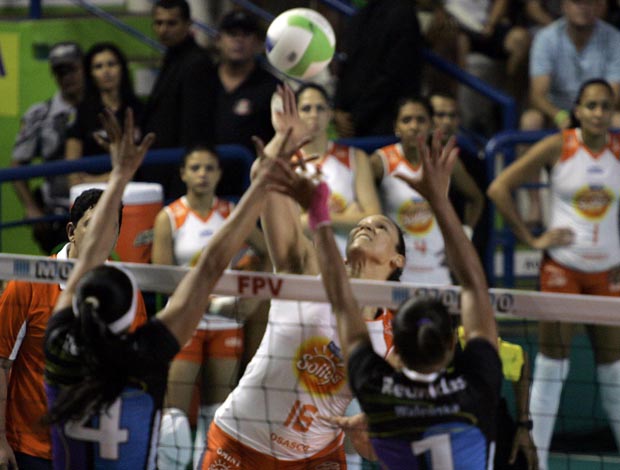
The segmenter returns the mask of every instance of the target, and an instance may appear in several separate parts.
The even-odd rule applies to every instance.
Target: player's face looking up
[[[214,193],[221,176],[221,171],[217,157],[207,150],[196,150],[186,157],[185,163],[181,169],[181,179],[186,184],[188,192],[193,192],[197,194]]]
[[[576,118],[580,121],[580,126],[584,131],[594,135],[601,135],[606,133],[610,125],[613,111],[613,95],[605,85],[594,83],[584,89],[574,110]]]
[[[298,102],[298,113],[300,118],[306,126],[308,131],[313,138],[326,132],[332,117],[332,111],[328,103],[322,93],[317,90],[312,88],[308,88],[299,95]]]
[[[426,139],[431,129],[431,117],[425,107],[421,103],[407,102],[400,109],[395,124],[395,133],[401,140],[404,147],[416,147],[416,142],[419,136]]]
[[[83,242],[85,234],[94,210],[94,206],[88,209],[77,223],[75,226],[71,221],[67,224],[67,235],[69,240],[74,246],[72,253],[75,253],[75,257],[79,256],[79,252]],[[120,230],[117,219],[116,224],[117,230],[116,228],[117,238],[119,230]],[[114,244],[116,244],[115,240]]]
[[[170,9],[155,7],[153,14],[153,29],[158,38],[159,42],[166,47],[173,47],[179,45],[189,35],[191,23],[183,18],[180,8],[175,7]]]
[[[357,225],[349,234],[347,249],[347,262],[350,264],[362,261],[373,261],[380,264],[391,265],[395,268],[404,266],[404,255],[398,252],[399,238],[399,230],[390,219],[382,215],[374,215],[362,219]]]

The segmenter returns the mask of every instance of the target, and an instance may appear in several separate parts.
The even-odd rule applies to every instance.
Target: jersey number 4
[[[411,444],[413,454],[417,456],[430,452],[431,463],[430,467],[435,469],[450,470],[454,469],[450,438],[450,434],[439,434],[416,441]]]
[[[91,442],[99,444],[99,454],[102,459],[115,460],[119,458],[119,445],[127,442],[129,437],[129,430],[120,428],[121,402],[118,398],[111,407],[106,412],[102,412],[99,416],[99,428],[94,428],[86,425],[87,418],[80,422],[74,421],[66,423],[64,427],[65,435],[76,440]]]

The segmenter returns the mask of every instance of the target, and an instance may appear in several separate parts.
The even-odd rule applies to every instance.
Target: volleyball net
[[[565,468],[620,468],[620,459],[616,458],[615,443],[608,426],[608,416],[602,411],[596,371],[590,345],[581,326],[577,326],[577,335],[572,345],[571,371],[566,384],[555,428],[550,469]],[[521,290],[490,288],[489,296],[500,325],[502,338],[521,345],[533,364],[537,348],[537,326],[539,321],[555,321],[583,325],[585,318],[592,325],[619,326],[620,299],[606,297],[543,293]],[[321,280],[315,276],[281,275],[267,273],[229,270],[223,274],[212,294],[247,299],[322,302],[328,301]],[[395,309],[405,300],[412,297],[439,299],[453,314],[459,314],[459,286],[432,287],[407,283],[351,280],[353,291],[360,305],[383,307]],[[74,262],[35,256],[0,254],[0,280],[15,280],[59,285],[67,281]],[[168,295],[172,293],[189,268],[131,263],[109,263],[113,265],[121,265],[133,273],[141,290]],[[227,384],[208,383],[208,387],[234,388],[239,374],[235,374]],[[303,427],[302,409],[290,415]],[[507,385],[504,390],[511,408],[515,398]],[[179,454],[186,453],[185,444],[172,442]],[[349,466],[350,468],[374,468],[360,461]],[[268,321],[267,316],[259,316],[258,321],[263,323],[261,333]],[[188,387],[197,388],[197,383],[186,383]],[[620,348],[620,344],[608,346]],[[620,400],[620,388],[616,393]]]

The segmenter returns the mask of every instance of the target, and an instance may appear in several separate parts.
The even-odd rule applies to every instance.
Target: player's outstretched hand
[[[442,143],[442,132],[438,130],[433,133],[433,135],[430,147],[422,138],[418,139],[417,146],[422,165],[422,170],[419,176],[415,178],[399,174],[393,175],[404,181],[412,188],[422,195],[426,199],[430,201],[437,198],[443,198],[447,197],[452,171],[458,155],[458,149],[456,146],[456,139],[453,135],[444,146]]]
[[[290,147],[286,149],[291,150],[293,144],[299,142],[308,135],[307,127],[299,118],[296,101],[295,94],[289,86],[286,85],[278,87],[272,99],[271,107],[272,123],[274,129],[277,135],[282,135],[288,132],[290,128],[291,134],[289,142]]]
[[[143,138],[141,143],[137,145],[134,141],[134,118],[132,108],[127,108],[125,115],[125,120],[123,130],[111,110],[105,109],[99,116],[109,139],[109,148],[112,164],[112,171],[120,172],[122,175],[132,177],[142,162],[146,153],[155,140],[155,134],[150,133]]]

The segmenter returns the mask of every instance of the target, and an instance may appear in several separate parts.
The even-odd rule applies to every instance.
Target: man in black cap
[[[213,64],[206,50],[198,46],[191,34],[191,22],[190,8],[186,0],[158,0],[154,5],[152,14],[154,31],[160,43],[167,48],[159,75],[146,105],[142,127],[143,133],[154,132],[157,136],[154,148],[188,147],[213,144],[213,113],[214,99]],[[174,199],[184,194],[185,188],[179,177],[178,164],[143,167],[137,176],[139,180],[157,182],[163,184],[166,199]]]
[[[219,53],[219,61],[215,73],[216,91],[215,144],[241,144],[254,151],[251,138],[254,134],[267,143],[275,133],[271,125],[270,108],[270,101],[279,81],[262,67],[258,57],[262,50],[264,33],[256,17],[242,10],[232,10],[221,19],[216,45]],[[228,180],[225,176],[219,187],[228,194],[241,193],[243,189],[238,177]]]
[[[82,62],[82,51],[75,42],[63,42],[54,45],[49,51],[49,61],[52,73],[58,86],[58,90],[52,98],[32,105],[22,117],[20,130],[16,138],[12,154],[12,166],[16,167],[30,164],[35,157],[40,157],[47,161],[63,159],[66,131],[74,121],[76,113],[76,107],[82,99],[84,84],[84,76]],[[13,185],[17,195],[24,208],[25,218],[37,218],[53,214],[63,215],[68,214],[69,202],[69,195],[66,176],[46,177],[42,186],[34,190],[30,188],[27,180],[15,181]],[[42,250],[48,255],[57,245],[66,242],[65,219],[53,222],[34,224],[34,237]]]

